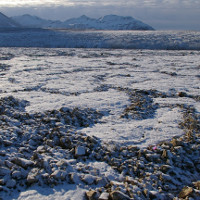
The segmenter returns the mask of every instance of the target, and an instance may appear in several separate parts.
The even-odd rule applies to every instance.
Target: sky
[[[1,12],[10,17],[15,16],[26,14],[36,15],[36,16],[47,19],[64,21],[70,18],[74,17],[78,17],[82,15],[87,15],[88,17],[97,18],[110,14],[114,14],[122,16],[131,16],[144,22],[152,26],[158,30],[196,30],[200,31],[200,0],[108,0],[88,0],[90,1],[82,0],[15,0],[0,0],[0,12]]]

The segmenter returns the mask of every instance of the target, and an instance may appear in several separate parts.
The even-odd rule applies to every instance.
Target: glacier
[[[140,49],[163,50],[200,50],[200,32],[196,31],[94,31],[90,30],[86,31],[77,31],[62,29],[49,29],[17,28],[10,28],[8,29],[0,29],[0,47],[34,47],[57,48],[96,48],[119,49]]]

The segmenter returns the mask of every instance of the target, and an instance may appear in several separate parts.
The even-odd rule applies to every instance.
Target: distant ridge
[[[14,20],[21,25],[25,27],[34,28],[63,28],[67,29],[84,30],[137,30],[154,30],[154,28],[132,17],[126,17],[114,15],[107,15],[98,19],[90,18],[84,15],[80,17],[76,18],[72,18],[67,20],[63,22],[59,21],[47,20],[40,18],[36,16],[33,16],[27,14],[20,16],[16,16],[12,18]]]
[[[14,28],[19,27],[19,24],[18,24],[12,19],[8,17],[7,16],[0,12],[0,28]]]

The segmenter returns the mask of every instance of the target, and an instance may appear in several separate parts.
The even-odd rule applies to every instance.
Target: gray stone
[[[27,181],[28,185],[30,185],[34,183],[38,182],[38,177],[39,169],[37,168],[33,168],[29,173],[27,177]]]
[[[86,184],[91,185],[96,181],[96,177],[89,174],[85,175],[82,179],[82,182],[83,180]]]
[[[9,168],[11,168],[14,164],[7,160],[5,161],[5,165]]]
[[[13,157],[12,162],[24,168],[26,168],[33,165],[34,164],[33,161],[22,158],[14,158]]]
[[[7,187],[10,188],[14,188],[16,185],[16,181],[13,179],[9,179],[6,184]]]
[[[80,181],[78,175],[76,173],[72,172],[73,173],[69,173],[68,175],[70,183],[75,184],[73,183],[78,183]]]
[[[55,179],[60,180],[65,180],[65,178],[67,174],[65,171],[60,170],[56,170],[49,176],[52,177]]]
[[[127,195],[120,191],[116,191],[118,190],[114,191],[111,193],[111,196],[112,200],[131,200],[131,198]]]
[[[20,179],[22,178],[22,172],[20,171],[13,171],[12,173],[12,177],[19,180]]]
[[[9,169],[5,167],[0,167],[0,176],[10,175],[9,174],[11,173],[10,169]]]
[[[79,147],[76,147],[75,151],[75,155],[78,156],[82,156],[86,154],[86,151],[85,147],[81,146],[77,146]]]

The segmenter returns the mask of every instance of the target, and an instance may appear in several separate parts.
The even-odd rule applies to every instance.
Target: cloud
[[[111,1],[103,0],[99,1],[99,0],[73,0],[42,0],[44,1],[38,0],[1,0],[0,5],[0,6],[4,7],[5,6],[14,6],[18,7],[25,6],[81,6],[85,5],[90,6],[122,6],[127,5],[132,6],[153,7],[168,7],[172,6],[177,5],[185,7],[187,6],[192,7],[200,6],[199,0],[189,0],[191,1],[185,0],[109,0]]]
[[[36,15],[43,18],[56,20],[56,19],[64,21],[65,20],[73,17],[77,17],[83,15],[83,14],[96,18],[109,14],[115,14],[125,16],[131,16],[141,20],[158,29],[187,29],[200,30],[200,26],[199,22],[200,16],[200,4],[199,0],[192,0],[188,1],[184,0],[109,0],[111,1],[103,0],[99,1],[95,0],[88,1],[84,0],[76,0],[72,1],[68,0],[30,0],[22,1],[24,0],[19,0],[21,3],[16,6],[11,7],[1,6],[2,0],[1,0],[0,5],[0,10],[9,16],[13,16],[20,15],[28,13],[32,15]],[[4,1],[8,2],[17,2],[17,0],[6,0]]]

